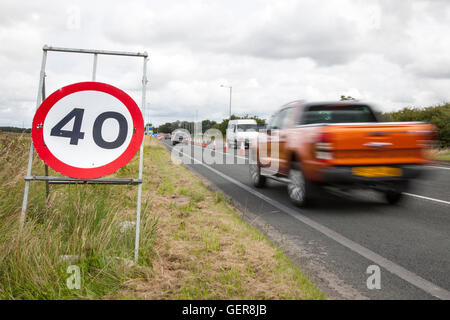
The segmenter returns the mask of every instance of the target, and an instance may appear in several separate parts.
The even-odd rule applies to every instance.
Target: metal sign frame
[[[45,176],[38,176],[32,175],[32,169],[34,154],[34,148],[32,140],[30,143],[29,158],[28,162],[27,173],[25,177],[25,186],[20,221],[20,232],[23,228],[26,215],[30,182],[35,181],[46,181],[46,194],[48,198],[50,184],[93,184],[132,185],[138,185],[138,189],[136,215],[136,230],[134,256],[134,261],[137,265],[139,254],[139,246],[141,207],[143,164],[143,152],[144,138],[139,150],[139,171],[138,178],[108,178],[86,179],[80,179],[70,178],[65,176],[57,177],[48,176],[48,166],[45,164]],[[115,51],[80,49],[55,47],[44,45],[36,105],[36,111],[45,99],[45,71],[48,51],[72,53],[81,53],[94,55],[93,64],[92,81],[96,81],[97,61],[99,55],[108,55],[125,56],[140,57],[144,58],[143,65],[142,90],[142,99],[140,111],[145,115],[147,75],[147,61],[148,56],[147,52],[140,53]]]

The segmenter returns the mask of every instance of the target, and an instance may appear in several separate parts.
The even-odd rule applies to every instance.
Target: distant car
[[[258,127],[257,122],[253,119],[240,119],[238,120],[230,120],[227,127],[226,132],[227,143],[230,148],[232,147],[237,148],[243,143],[245,147],[249,147],[250,141],[256,141],[258,134]]]
[[[187,133],[186,133],[182,131],[176,131],[171,135],[171,139],[172,145],[175,145],[179,143],[187,142]]]
[[[170,139],[171,139],[171,135],[169,133],[165,133],[167,134],[164,134],[164,139],[167,139],[165,140]]]

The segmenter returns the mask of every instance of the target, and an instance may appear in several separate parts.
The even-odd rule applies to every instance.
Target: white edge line
[[[432,201],[433,201],[445,204],[450,205],[450,202],[438,199],[428,197],[414,194],[408,193],[402,193],[404,194],[408,196],[409,196],[413,197],[427,200]]]
[[[435,166],[433,165],[424,165],[427,167],[442,169],[446,170],[450,170],[450,167]]]
[[[194,158],[187,154],[181,152],[189,158],[227,180],[282,211],[299,221],[318,231],[333,240],[380,266],[409,283],[439,299],[446,300],[450,300],[450,292],[424,279],[418,275],[366,248],[336,232],[316,222],[296,211],[256,191],[250,187],[232,178]]]

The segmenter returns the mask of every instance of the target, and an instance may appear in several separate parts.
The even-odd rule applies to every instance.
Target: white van
[[[236,148],[240,147],[242,141],[243,142],[246,149],[249,145],[250,141],[254,139],[256,144],[256,140],[258,133],[258,129],[256,120],[251,119],[241,119],[237,120],[230,120],[226,131],[226,135],[228,146]]]

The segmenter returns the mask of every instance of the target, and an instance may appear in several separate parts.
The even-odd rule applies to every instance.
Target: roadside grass
[[[22,201],[30,138],[29,134],[0,134],[0,299],[251,299],[325,299],[323,295],[281,251],[256,229],[244,222],[242,214],[230,204],[222,193],[211,191],[205,183],[183,166],[172,163],[168,152],[158,141],[146,138],[142,206],[140,256],[139,265],[130,265],[134,248],[134,226],[121,233],[121,223],[135,221],[136,196],[137,188],[132,186],[72,185],[52,185],[49,199],[45,198],[45,182],[32,182],[25,226],[19,236],[19,218]],[[81,269],[82,281],[80,290],[69,290],[66,284],[68,278],[67,267],[73,264]],[[113,175],[120,177],[136,177],[138,172],[136,156],[132,162]],[[33,173],[44,172],[42,161],[35,159]],[[51,170],[49,175],[60,175]],[[76,255],[76,261],[70,261]]]
[[[143,198],[143,213],[141,246],[142,250],[139,267],[128,267],[127,262],[133,259],[134,241],[134,228],[120,233],[119,228],[121,222],[135,219],[136,188],[128,186],[77,185],[63,186],[52,185],[48,201],[45,196],[45,184],[41,182],[31,182],[26,222],[19,236],[19,217],[23,194],[30,139],[29,134],[2,134],[0,136],[0,262],[0,299],[98,299],[119,290],[126,279],[144,277],[151,273],[151,258],[157,222],[148,210],[148,199]],[[81,269],[82,281],[81,290],[69,290],[66,284],[68,278],[67,267],[72,264],[76,265]],[[128,175],[136,166],[136,158],[126,167],[121,169],[120,175]],[[44,172],[42,161],[34,161],[33,173]],[[50,175],[58,175],[55,171]]]
[[[432,149],[428,151],[428,155],[431,159],[439,161],[449,161],[450,163],[450,148],[444,148],[442,149]]]

